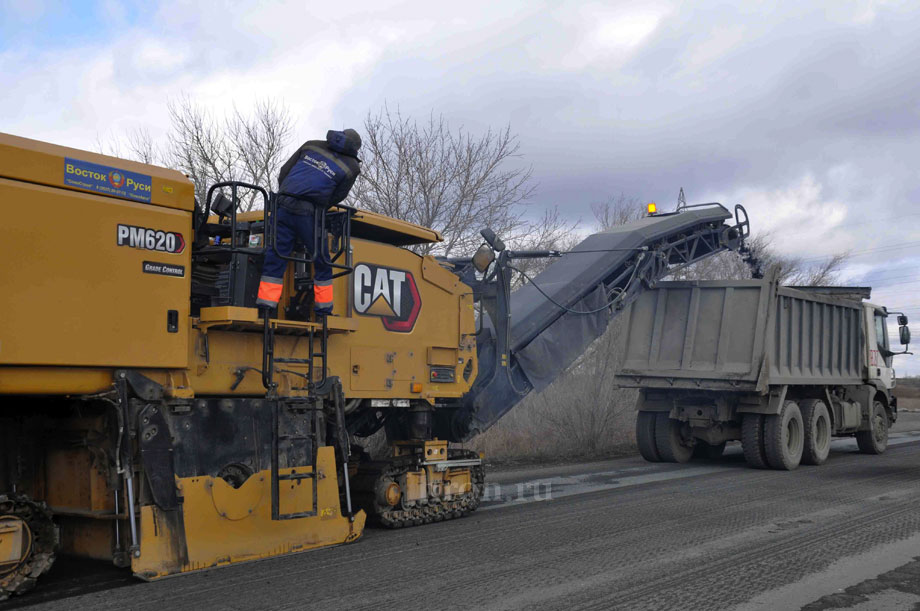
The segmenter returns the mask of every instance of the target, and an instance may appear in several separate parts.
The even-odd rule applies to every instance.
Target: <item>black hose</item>
[[[509,268],[519,273],[525,278],[549,301],[561,309],[572,314],[584,315],[588,315],[597,313],[614,306],[621,298],[624,289],[619,289],[619,295],[601,307],[587,311],[580,311],[572,309],[561,304],[555,300],[548,294],[525,272],[515,267],[508,265]],[[634,279],[638,270],[641,259],[635,265],[632,274],[626,284],[627,287]]]

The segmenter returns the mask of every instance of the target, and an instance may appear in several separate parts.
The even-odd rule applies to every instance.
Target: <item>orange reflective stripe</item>
[[[333,285],[323,286],[315,283],[314,288],[314,298],[316,303],[325,304],[333,302]]]
[[[270,302],[277,303],[280,299],[283,287],[283,284],[274,283],[268,282],[264,280],[260,282],[258,294],[258,299]]]

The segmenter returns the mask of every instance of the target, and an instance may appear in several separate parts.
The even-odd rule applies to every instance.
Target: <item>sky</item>
[[[468,0],[464,3],[359,1],[336,4],[313,2],[237,2],[0,0],[0,131],[90,150],[140,127],[161,138],[168,132],[167,102],[185,95],[219,115],[235,106],[244,110],[265,97],[284,102],[296,117],[296,141],[323,134],[327,128],[359,127],[364,117],[386,105],[418,119],[441,113],[454,127],[476,132],[509,124],[521,143],[519,163],[532,167],[536,190],[531,204],[535,212],[556,205],[568,218],[591,222],[590,205],[621,193],[671,209],[682,187],[690,204],[713,201],[746,206],[755,232],[768,231],[777,251],[813,261],[837,252],[850,252],[843,282],[874,287],[872,301],[912,315],[920,339],[920,178],[917,172],[920,119],[920,3],[875,1],[783,2],[525,2]],[[920,357],[897,357],[898,373],[920,374]]]

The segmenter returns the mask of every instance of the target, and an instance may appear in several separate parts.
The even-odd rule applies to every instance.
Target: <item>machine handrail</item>
[[[271,247],[276,255],[281,259],[298,263],[310,264],[317,260],[335,269],[342,270],[332,275],[333,278],[349,274],[354,270],[352,265],[336,263],[343,254],[347,256],[351,235],[351,218],[358,211],[354,207],[335,203],[335,207],[344,209],[328,215],[329,208],[321,206],[314,206],[319,214],[314,214],[314,238],[313,251],[317,256],[310,256],[307,252],[301,257],[290,255],[283,255],[278,251],[276,238],[277,232],[277,197],[283,196],[305,201],[310,201],[303,197],[284,192],[272,193],[266,210],[265,237],[266,247]],[[334,254],[329,253],[328,241],[326,237],[328,229],[327,224],[327,215],[343,219],[341,235],[332,237],[337,238],[338,244]]]
[[[224,181],[212,185],[208,190],[202,219],[196,228],[196,239],[197,233],[206,224],[211,212],[211,203],[214,192],[218,189],[230,187],[231,191],[231,198],[232,206],[230,212],[231,239],[229,252],[252,252],[243,250],[236,246],[237,214],[238,190],[241,188],[252,190],[257,192],[263,197],[263,208],[267,207],[270,197],[269,193],[263,188],[257,185],[240,181]]]

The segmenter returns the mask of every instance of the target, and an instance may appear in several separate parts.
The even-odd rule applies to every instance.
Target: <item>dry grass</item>
[[[903,385],[899,381],[898,385],[893,389],[892,394],[902,401],[905,399],[920,399],[920,387]]]
[[[540,393],[533,393],[515,407],[493,427],[470,442],[467,447],[484,452],[490,460],[507,461],[535,460],[539,461],[596,457],[635,452],[634,433],[636,390],[616,389],[613,377],[622,354],[620,336],[623,326],[615,321],[608,330],[569,371]]]
[[[899,411],[905,411],[920,412],[920,398],[906,398],[898,397],[898,407]]]

